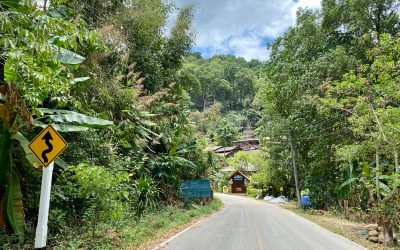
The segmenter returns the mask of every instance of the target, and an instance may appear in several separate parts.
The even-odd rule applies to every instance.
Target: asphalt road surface
[[[356,250],[364,248],[305,219],[291,212],[274,205],[238,196],[217,194],[217,196],[222,200],[225,206],[221,211],[201,221],[172,239],[162,246],[161,249],[174,250],[267,250],[283,250],[287,249],[300,250],[308,250],[312,249],[323,250]]]

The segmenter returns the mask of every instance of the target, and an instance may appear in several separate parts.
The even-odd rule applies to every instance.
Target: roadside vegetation
[[[282,186],[285,195],[300,200],[301,190],[308,190],[314,208],[328,209],[332,207],[340,209],[345,213],[350,209],[359,210],[371,215],[371,220],[385,228],[385,239],[388,246],[394,246],[393,232],[399,229],[400,215],[398,145],[400,118],[397,114],[400,110],[398,81],[399,65],[399,2],[390,0],[380,1],[367,1],[349,0],[343,1],[323,0],[321,10],[313,11],[305,9],[297,11],[297,23],[283,35],[270,44],[271,55],[269,60],[265,63],[262,77],[257,86],[258,90],[254,103],[262,107],[262,117],[259,123],[258,131],[268,155],[267,163],[263,170],[265,177],[263,181],[274,187],[277,192]]]
[[[42,170],[39,163],[27,146],[30,140],[47,124],[52,124],[63,136],[69,144],[68,148],[56,162],[51,195],[48,244],[55,248],[78,248],[82,246],[104,247],[113,248],[115,242],[106,242],[110,230],[125,241],[117,244],[127,244],[136,246],[153,237],[163,230],[186,223],[218,208],[218,200],[197,209],[178,205],[180,180],[207,178],[209,169],[214,165],[213,159],[204,149],[205,145],[202,139],[196,136],[196,128],[187,119],[190,106],[189,88],[179,76],[183,57],[188,54],[194,35],[191,29],[193,9],[190,5],[177,11],[174,6],[161,0],[103,1],[33,1],[5,0],[0,2],[0,120],[0,245],[13,249],[32,248],[38,211]],[[169,14],[175,10],[179,13],[167,36],[164,32]],[[176,221],[166,221],[167,214]]]
[[[54,247],[54,249],[78,249],[82,248],[99,249],[134,249],[138,248],[143,249],[152,249],[188,226],[202,218],[218,210],[223,205],[219,199],[214,199],[213,201],[204,205],[196,205],[195,201],[184,203],[176,204],[172,206],[166,206],[152,212],[146,213],[137,223],[132,223],[132,218],[135,215],[124,215],[122,219],[112,225],[106,222],[102,222],[98,227],[96,233],[97,237],[92,238],[91,233],[81,228],[75,228],[63,234],[56,235],[53,240],[58,243]]]
[[[95,230],[95,237],[92,236],[92,231],[85,227],[76,226],[70,225],[70,229],[59,232],[52,231],[49,247],[52,249],[79,249],[83,248],[98,249],[152,249],[185,228],[202,218],[220,209],[223,203],[218,199],[214,199],[213,201],[204,203],[198,201],[194,201],[166,206],[160,208],[156,211],[148,212],[139,221],[132,221],[135,215],[126,213],[118,220],[111,223],[101,220]],[[17,245],[13,244],[13,236],[4,236],[1,242],[4,249],[11,249],[24,248],[29,249],[33,247],[29,241],[24,244]]]
[[[249,190],[253,197],[256,193],[282,195],[300,202],[301,194],[308,192],[314,209],[337,210],[344,214],[346,219],[352,219],[348,211],[358,211],[384,228],[385,244],[394,247],[393,233],[400,230],[400,178],[398,153],[400,136],[400,94],[399,81],[400,37],[399,0],[322,0],[322,10],[298,9],[296,22],[289,30],[268,45],[270,55],[268,61],[246,60],[230,55],[219,55],[206,59],[190,51],[195,35],[191,27],[195,8],[189,5],[178,10],[172,3],[161,0],[120,0],[116,1],[88,0],[79,1],[53,0],[38,1],[0,0],[0,226],[0,242],[12,247],[31,246],[37,218],[41,175],[40,164],[26,145],[46,124],[53,124],[68,142],[70,146],[56,162],[51,197],[49,245],[76,248],[86,239],[105,239],[107,230],[118,230],[117,236],[127,241],[119,224],[134,232],[142,222],[169,212],[179,200],[179,187],[181,180],[206,178],[223,183],[227,179],[218,170],[230,164],[237,168],[250,162],[261,170],[252,176]],[[241,137],[242,128],[252,128],[261,141],[262,149],[257,155],[238,155],[228,161],[206,150],[213,146],[228,146]],[[57,240],[72,233],[77,228],[86,229],[79,242]],[[178,17],[169,29],[168,18],[174,10]],[[168,229],[175,224],[165,224]],[[103,243],[108,247],[115,243]],[[142,243],[130,242],[135,246]]]

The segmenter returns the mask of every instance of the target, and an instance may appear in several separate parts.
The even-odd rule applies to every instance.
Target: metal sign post
[[[35,241],[35,249],[46,249],[47,233],[48,229],[47,222],[48,224],[48,219],[50,200],[51,185],[52,179],[52,174],[54,165],[54,161],[49,164],[48,168],[43,168],[43,172],[41,189],[40,200],[38,222],[36,230]]]

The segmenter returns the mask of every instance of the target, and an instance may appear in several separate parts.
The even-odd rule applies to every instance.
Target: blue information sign
[[[243,176],[239,175],[237,175],[233,177],[233,180],[239,181],[243,180]]]
[[[212,196],[211,191],[211,184],[209,180],[183,180],[181,184],[180,191],[180,197],[185,199],[190,198],[203,198],[210,197]]]

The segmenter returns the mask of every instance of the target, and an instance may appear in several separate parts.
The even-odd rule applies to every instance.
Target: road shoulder
[[[326,229],[355,243],[368,249],[377,250],[384,250],[389,249],[381,244],[377,244],[370,242],[364,238],[362,238],[361,233],[364,229],[365,225],[361,223],[357,223],[342,219],[338,218],[327,212],[323,212],[309,213],[297,208],[294,204],[286,204],[284,205],[280,205],[280,207],[292,212]]]
[[[141,245],[136,247],[130,247],[127,249],[134,250],[154,250],[161,249],[165,245],[176,237],[185,232],[199,223],[222,210],[224,206],[222,202],[218,198],[214,198],[218,201],[219,206],[215,209],[206,214],[201,215],[203,216],[193,218],[190,222],[171,228],[165,231],[160,232],[157,236]]]

